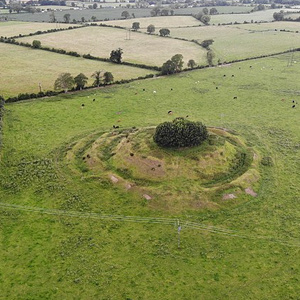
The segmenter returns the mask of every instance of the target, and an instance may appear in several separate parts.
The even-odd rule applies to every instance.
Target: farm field
[[[45,34],[38,37],[42,45],[56,48],[60,48],[69,51],[75,51],[81,54],[90,54],[97,57],[109,58],[111,51],[118,48],[123,48],[123,61],[143,64],[155,66],[160,66],[174,55],[178,53],[184,53],[184,60],[194,59],[199,64],[205,64],[206,51],[201,47],[193,43],[179,40],[170,39],[133,32],[130,33],[130,40],[128,31],[121,29],[91,26],[83,28],[51,34]],[[30,43],[37,37],[24,37],[17,40]]]
[[[44,31],[52,29],[67,28],[74,25],[69,24],[45,23],[36,23],[9,21],[11,22],[0,22],[0,36],[10,37],[19,35],[20,34],[24,35],[37,32],[38,31]],[[76,23],[74,26],[77,26]]]
[[[90,21],[92,16],[96,16],[98,20],[103,21],[107,19],[112,20],[116,20],[121,19],[121,15],[125,8],[121,7],[112,8],[102,7],[104,8],[92,9],[88,9],[76,10],[72,9],[60,11],[56,11],[55,15],[58,21],[62,23],[64,14],[69,13],[71,16],[71,20],[75,19],[76,20],[81,21],[81,18],[84,17],[86,21]],[[13,20],[26,21],[49,22],[49,13],[37,13],[33,14],[29,13],[23,13],[19,14],[15,14],[8,16]],[[224,13],[229,14],[234,13],[249,12],[252,8],[248,6],[229,6],[227,7],[223,6],[221,7],[216,7],[219,13]],[[135,18],[150,17],[152,8],[134,9],[136,8],[126,8],[130,15],[134,14]],[[196,14],[203,9],[201,7],[197,7],[193,8],[174,9],[174,14],[177,15]],[[111,5],[111,3],[108,4]],[[117,4],[120,5],[120,3]]]
[[[225,61],[275,53],[288,50],[291,48],[298,48],[300,45],[300,34],[295,32],[280,32],[280,28],[293,28],[291,30],[298,28],[299,26],[293,24],[289,25],[285,21],[283,25],[279,21],[278,23],[255,25],[245,24],[225,26],[213,26],[182,28],[174,28],[170,31],[172,37],[177,37],[189,39],[194,39],[200,42],[207,39],[213,39],[214,43],[210,48],[214,50],[216,57],[216,62],[219,58],[222,62]],[[274,28],[278,28],[277,32]],[[278,44],[278,40],[282,41]]]
[[[39,83],[41,83],[43,91],[52,90],[56,79],[60,73],[68,72],[75,76],[82,72],[89,78],[88,85],[92,85],[93,80],[90,76],[97,70],[110,71],[113,75],[115,80],[136,78],[142,76],[153,73],[154,71],[125,66],[118,66],[115,64],[95,61],[58,54],[46,51],[38,50],[12,45],[0,43],[0,60],[6,63],[0,65],[0,74],[1,95],[6,98],[11,96],[15,96],[21,93],[39,93]]]
[[[109,25],[116,26],[114,25],[125,27],[129,29],[132,28],[132,23],[135,22],[139,22],[140,24],[140,29],[147,29],[147,26],[151,24],[155,26],[156,30],[156,33],[158,33],[158,29],[161,28],[173,28],[193,26],[199,26],[204,24],[199,21],[191,16],[173,16],[163,17],[162,16],[158,17],[140,18],[121,20],[119,20],[100,22]]]
[[[233,22],[243,23],[244,21],[249,22],[253,21],[254,22],[270,22],[274,20],[272,15],[276,12],[280,12],[281,9],[266,9],[268,10],[261,11],[257,11],[252,13],[244,14],[233,14],[215,15],[211,16],[211,19],[210,24],[216,24],[214,25],[225,23],[231,23],[229,22],[235,23]],[[297,10],[291,9],[284,9],[284,11],[288,11],[290,12],[295,11]]]
[[[299,278],[300,187],[299,182],[300,155],[299,108],[300,98],[298,86],[300,53],[295,52],[293,58],[294,63],[287,67],[292,55],[287,54],[163,77],[50,98],[6,104],[0,167],[0,278],[1,294],[4,299],[73,299],[208,299],[296,299],[300,293]],[[188,115],[191,120],[200,121],[209,126],[227,128],[243,139],[246,145],[254,149],[259,163],[259,181],[251,185],[258,197],[240,193],[235,199],[224,200],[221,193],[216,193],[212,200],[216,206],[206,209],[201,198],[194,198],[198,206],[183,208],[177,203],[191,196],[186,189],[175,192],[182,193],[180,199],[166,203],[168,195],[156,195],[149,200],[100,174],[95,175],[82,159],[85,150],[80,143],[86,139],[88,149],[92,149],[92,140],[105,133],[115,133],[127,128],[155,126],[161,122]],[[268,165],[261,164],[263,158],[269,158],[272,163]],[[77,157],[72,156],[72,149],[77,148]],[[121,127],[117,131],[111,127],[117,124]],[[182,229],[178,234],[179,223]],[[170,109],[174,115],[167,114]],[[179,209],[174,212],[173,205]]]

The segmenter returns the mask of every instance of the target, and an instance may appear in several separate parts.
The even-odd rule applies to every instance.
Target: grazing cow
[[[168,111],[169,116],[170,115],[173,114],[173,111],[169,110],[171,111]]]
[[[295,108],[296,105],[293,105],[292,108]]]
[[[186,115],[186,118],[190,117],[188,116],[190,115]]]
[[[144,91],[145,91],[144,87],[143,90]]]
[[[87,154],[87,158],[90,158],[90,156],[91,155]]]
[[[232,75],[233,78],[235,75]]]
[[[292,103],[295,103],[295,100],[292,100]]]
[[[233,99],[237,99],[237,96],[234,96]]]
[[[252,68],[252,66],[249,67]]]
[[[96,100],[94,97],[93,102]]]
[[[174,88],[171,88],[171,92],[173,89]]]
[[[130,153],[130,156],[134,156],[134,153]]]
[[[118,129],[119,127],[120,126],[113,125],[113,128]]]
[[[223,76],[224,77],[226,77],[225,73]]]
[[[215,88],[218,89],[218,87]]]
[[[84,104],[80,105],[83,107],[86,105]]]

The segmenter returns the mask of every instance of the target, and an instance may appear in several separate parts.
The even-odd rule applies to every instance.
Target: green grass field
[[[214,24],[216,25],[219,23],[231,23],[229,22],[235,23],[233,22],[243,23],[244,21],[249,22],[253,21],[254,22],[262,22],[262,21],[266,22],[270,22],[274,20],[273,17],[274,12],[278,12],[282,9],[265,9],[267,10],[252,12],[254,13],[242,14],[233,14],[215,15],[211,17],[211,19],[210,24]],[[284,11],[291,11],[289,12],[298,11],[295,9],[284,9]]]
[[[71,25],[69,24],[64,24],[58,23],[60,24],[54,23],[56,24],[50,23],[37,23],[23,22],[12,21],[8,22],[0,22],[0,36],[7,36],[5,37],[17,36],[20,34],[27,35],[25,34],[33,33],[39,31],[45,31],[51,29],[67,28]],[[77,26],[76,23],[75,26]]]
[[[57,48],[61,48],[70,51],[76,51],[82,54],[90,54],[99,57],[109,58],[111,51],[118,48],[123,48],[123,60],[136,63],[160,66],[174,55],[178,53],[183,53],[186,63],[189,59],[193,59],[200,64],[205,62],[206,51],[197,45],[189,42],[159,37],[133,32],[130,33],[130,40],[128,31],[120,29],[100,27],[87,27],[73,30],[42,35],[38,38],[44,46],[49,46]],[[17,39],[24,42],[29,42],[37,38],[28,37]]]
[[[115,80],[136,78],[140,76],[144,76],[153,72],[149,70],[125,66],[119,66],[114,64],[62,55],[46,51],[31,49],[14,45],[0,43],[0,60],[6,63],[0,65],[0,73],[6,75],[0,77],[0,81],[1,89],[0,94],[4,97],[15,96],[21,93],[39,93],[39,83],[41,83],[43,91],[54,90],[54,83],[59,74],[67,72],[71,73],[74,77],[82,72],[89,78],[88,85],[92,85],[93,81],[91,75],[98,70],[108,71],[112,73]]]
[[[211,26],[201,27],[181,28],[171,29],[171,36],[189,39],[195,39],[200,42],[207,39],[213,39],[214,43],[211,47],[214,51],[216,55],[216,60],[219,59],[222,61],[252,57],[268,54],[276,53],[288,50],[291,48],[298,48],[300,45],[300,34],[295,32],[299,29],[299,24],[284,22],[275,22],[277,23],[265,24],[245,24],[226,26]],[[281,32],[280,29],[293,30],[293,32]]]
[[[286,67],[291,58],[290,54],[190,72],[75,94],[6,105],[0,171],[0,241],[0,278],[1,296],[5,299],[247,299],[297,299],[300,293],[299,242],[300,223],[299,152],[299,103],[292,109],[292,99],[300,103],[299,80],[300,53],[295,53],[292,66]],[[111,182],[109,178],[91,177],[87,169],[80,165],[66,164],[66,154],[79,140],[90,135],[96,136],[112,130],[112,126],[117,124],[122,128],[154,126],[163,121],[186,115],[192,120],[203,121],[206,125],[224,127],[233,130],[262,157],[271,157],[274,166],[259,165],[261,179],[254,188],[259,196],[241,195],[232,200],[222,200],[222,194],[212,199],[220,208],[214,209],[187,210],[174,214],[169,209],[156,210],[143,198]],[[182,227],[179,244],[178,219]],[[114,216],[136,216],[135,218],[113,217]],[[154,200],[164,202],[164,196]],[[180,202],[184,200],[184,189],[182,195]],[[170,109],[174,115],[167,115]],[[78,149],[81,154],[85,149]]]

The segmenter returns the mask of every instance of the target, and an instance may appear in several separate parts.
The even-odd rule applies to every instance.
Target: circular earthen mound
[[[100,134],[95,134],[88,136],[74,144],[67,152],[66,159],[70,162],[77,160],[77,162],[71,164],[76,171],[84,173],[86,177],[105,178],[115,185],[119,185],[125,192],[135,191],[149,202],[154,207],[164,209],[177,208],[176,210],[199,208],[215,207],[219,205],[219,201],[227,190],[234,191],[238,194],[244,189],[249,187],[258,180],[259,176],[253,150],[247,147],[240,137],[223,129],[215,128],[208,128],[209,134],[209,139],[199,146],[190,148],[166,149],[158,147],[152,139],[156,128],[142,128],[140,129],[131,129],[117,130]]]

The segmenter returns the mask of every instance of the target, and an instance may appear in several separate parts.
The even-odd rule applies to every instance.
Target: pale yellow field
[[[142,29],[146,29],[148,25],[153,24],[156,28],[156,30],[162,28],[168,28],[168,29],[181,27],[194,26],[203,25],[203,24],[191,16],[169,16],[163,17],[162,16],[158,17],[138,18],[123,20],[116,20],[112,21],[100,22],[109,25],[115,25],[124,27],[128,28],[132,28],[132,23],[135,22],[139,22],[140,24],[140,28]]]
[[[64,49],[68,51],[76,51],[81,54],[90,54],[97,57],[109,58],[111,51],[120,47],[123,49],[123,61],[159,66],[176,54],[183,54],[186,63],[189,59],[194,59],[198,64],[205,63],[206,51],[194,43],[156,36],[140,33],[130,32],[130,40],[128,31],[121,29],[98,27],[87,27],[78,29],[37,36],[43,46],[47,46]],[[17,40],[31,43],[36,37],[25,37]]]
[[[63,55],[41,50],[37,50],[18,46],[0,43],[0,61],[5,63],[0,63],[0,95],[6,97],[18,95],[20,93],[35,93],[39,92],[39,82],[42,85],[43,91],[52,90],[56,79],[60,73],[68,72],[75,76],[82,72],[89,78],[88,85],[92,85],[93,81],[91,75],[97,70],[110,71],[116,80],[134,78],[155,72],[148,70],[102,62],[95,61]]]
[[[273,23],[265,27],[266,24],[257,25],[253,24],[230,26],[208,26],[204,27],[182,28],[173,29],[171,32],[171,36],[189,39],[194,39],[200,42],[207,39],[213,39],[214,43],[211,47],[214,51],[216,55],[216,62],[219,58],[222,62],[230,60],[240,59],[275,53],[288,50],[291,48],[296,48],[300,47],[300,33],[280,32],[280,24]],[[278,27],[278,31],[268,29],[274,24],[274,28]],[[287,27],[284,24],[283,27]]]
[[[36,32],[39,31],[43,31],[51,29],[67,28],[70,26],[74,26],[73,24],[69,24],[55,23],[56,24],[50,23],[46,23],[28,22],[24,22],[11,21],[7,22],[0,22],[0,36],[5,36],[7,37],[16,36],[20,34],[24,34],[23,35]]]

